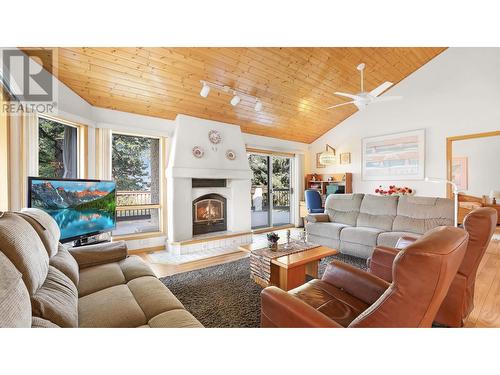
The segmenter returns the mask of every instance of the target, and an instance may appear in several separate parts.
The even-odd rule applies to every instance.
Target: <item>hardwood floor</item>
[[[496,233],[489,246],[483,258],[478,270],[476,281],[475,298],[474,303],[475,307],[465,322],[465,327],[500,327],[500,228],[497,228]]]
[[[492,328],[496,327],[500,328],[500,228],[498,228],[485,254],[479,267],[476,280],[475,301],[474,300],[475,307],[465,322],[465,327],[474,328]],[[233,261],[249,256],[249,252],[238,252],[178,265],[156,264],[150,262],[147,254],[141,254],[140,256],[149,263],[158,277],[169,276],[178,273],[199,269]]]

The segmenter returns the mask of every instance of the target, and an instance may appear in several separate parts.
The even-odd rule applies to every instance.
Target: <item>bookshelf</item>
[[[330,193],[352,193],[352,173],[343,173],[341,174],[316,174],[317,180],[313,182],[313,174],[307,174],[305,177],[305,188],[318,190],[323,197]]]

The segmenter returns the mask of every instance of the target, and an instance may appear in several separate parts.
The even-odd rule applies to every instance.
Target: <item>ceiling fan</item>
[[[369,104],[379,102],[397,100],[402,99],[402,96],[398,96],[378,97],[380,95],[393,85],[393,83],[388,81],[383,83],[368,93],[364,91],[364,73],[365,65],[366,64],[362,63],[357,66],[357,70],[360,71],[361,79],[361,92],[356,94],[352,94],[340,92],[336,92],[333,94],[340,96],[346,97],[352,99],[351,101],[331,106],[325,109],[330,109],[350,104],[354,104],[359,110],[364,110]]]

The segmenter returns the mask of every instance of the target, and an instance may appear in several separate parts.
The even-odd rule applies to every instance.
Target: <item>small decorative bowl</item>
[[[198,146],[196,146],[192,149],[192,153],[194,157],[198,158],[202,158],[204,154],[204,152],[202,148]]]

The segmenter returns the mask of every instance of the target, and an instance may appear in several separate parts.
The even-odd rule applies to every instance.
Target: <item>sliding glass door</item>
[[[272,188],[271,192],[272,198],[272,225],[275,226],[290,224],[291,220],[290,208],[291,196],[291,160],[289,157],[275,156],[271,156],[272,164]]]
[[[291,199],[292,189],[291,185],[292,165],[292,159],[289,157],[273,155],[257,154],[252,153],[248,155],[250,166],[253,173],[251,194],[252,212],[252,228],[254,229],[285,225],[290,223],[292,219],[291,212]]]

